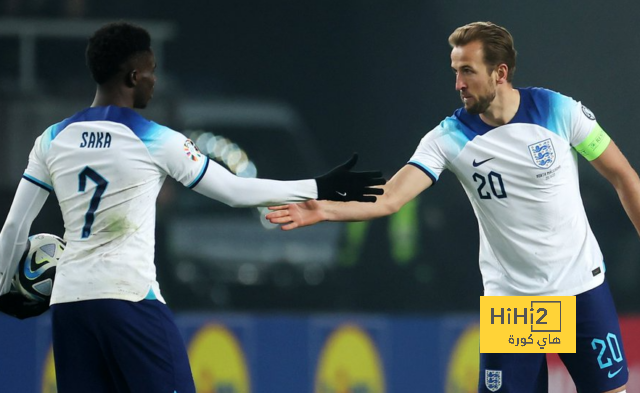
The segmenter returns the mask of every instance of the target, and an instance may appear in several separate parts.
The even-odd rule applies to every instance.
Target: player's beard
[[[491,86],[487,94],[480,96],[476,97],[475,104],[467,107],[465,103],[465,108],[468,113],[473,115],[485,113],[495,98],[496,96],[496,91],[495,86]]]

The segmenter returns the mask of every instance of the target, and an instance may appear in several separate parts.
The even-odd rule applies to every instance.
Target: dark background
[[[640,167],[640,141],[637,135],[640,37],[637,30],[639,5],[631,1],[502,2],[498,1],[247,1],[233,2],[211,1],[30,1],[4,0],[1,18],[104,20],[120,19],[173,21],[178,33],[164,48],[163,76],[148,116],[180,130],[181,123],[168,114],[173,104],[190,100],[264,100],[286,104],[298,114],[324,170],[346,159],[354,150],[360,153],[359,168],[381,169],[388,178],[407,162],[422,136],[460,105],[450,68],[448,36],[457,26],[478,20],[489,20],[509,28],[515,39],[519,59],[514,85],[547,87],[573,97],[588,106],[636,168]],[[477,262],[477,225],[469,203],[453,175],[447,173],[437,185],[419,197],[417,207],[418,248],[409,260],[399,261],[391,256],[390,218],[370,222],[363,243],[347,263],[344,258],[335,262],[319,285],[269,282],[251,286],[223,282],[226,299],[220,302],[196,295],[185,283],[175,279],[174,260],[179,249],[158,252],[159,279],[169,301],[175,308],[221,308],[235,310],[332,310],[408,312],[476,311],[482,288]],[[38,91],[24,92],[17,86],[19,46],[15,37],[0,36],[1,117],[10,118],[16,106],[27,107],[34,102],[73,102],[66,106],[78,110],[92,102],[94,88],[84,64],[84,40],[41,39],[37,42]],[[624,312],[639,312],[640,243],[612,188],[586,163],[581,161],[583,198],[593,228],[605,255],[608,276],[619,308]],[[42,130],[0,121],[0,134],[5,140],[0,161],[8,171],[2,174],[0,218],[6,214],[32,141]],[[31,232],[64,232],[52,197]],[[160,205],[159,246],[173,213]],[[22,162],[7,158],[15,149],[24,151]],[[337,246],[344,257],[348,243],[346,232]],[[261,173],[276,178],[287,178],[285,173]],[[289,161],[287,156],[273,154],[273,160]],[[316,176],[315,167],[300,176]],[[53,115],[48,124],[61,120]]]

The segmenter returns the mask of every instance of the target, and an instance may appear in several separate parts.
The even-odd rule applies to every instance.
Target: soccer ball
[[[17,271],[14,276],[13,281],[14,287],[23,295],[31,300],[40,301],[49,301],[53,286],[57,263],[65,249],[66,243],[60,237],[50,234],[37,234],[29,237],[28,248],[19,263]]]

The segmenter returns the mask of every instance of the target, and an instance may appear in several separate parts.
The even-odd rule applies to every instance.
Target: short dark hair
[[[507,81],[512,82],[516,67],[516,59],[517,53],[514,46],[514,41],[512,36],[506,28],[500,26],[490,22],[474,22],[458,28],[449,36],[449,44],[453,47],[466,45],[473,41],[478,41],[482,44],[485,64],[491,67],[493,67],[505,63],[508,67]]]
[[[98,84],[102,84],[108,81],[120,71],[120,67],[128,60],[132,57],[140,53],[150,51],[151,39],[148,31],[143,28],[127,22],[120,21],[107,24],[98,29],[89,40],[86,50],[86,61],[93,78]]]

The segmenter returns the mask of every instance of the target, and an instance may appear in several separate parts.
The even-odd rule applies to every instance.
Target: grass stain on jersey
[[[107,219],[103,232],[107,232],[119,237],[126,234],[134,232],[137,229],[134,224],[125,217],[115,217],[111,219]]]

